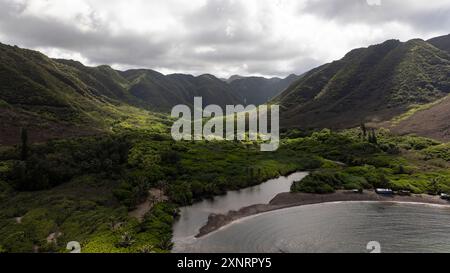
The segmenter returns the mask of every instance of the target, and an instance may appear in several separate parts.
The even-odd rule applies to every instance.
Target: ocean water
[[[359,253],[370,252],[367,247],[369,242],[375,241],[381,247],[380,251],[388,253],[407,253],[450,252],[450,208],[437,206],[417,204],[386,203],[368,202],[343,202],[303,206],[265,213],[240,220],[200,239],[191,238],[180,243],[174,251],[179,252],[189,252],[212,253],[218,252],[231,253]]]
[[[260,185],[236,191],[229,191],[226,195],[216,197],[212,200],[206,200],[193,205],[181,208],[181,212],[180,217],[174,226],[174,235],[173,240],[175,244],[174,252],[185,249],[182,245],[187,241],[191,241],[198,233],[200,228],[207,223],[208,217],[211,213],[217,213],[224,214],[232,210],[238,210],[241,208],[257,204],[268,204],[277,194],[290,191],[290,187],[294,181],[302,180],[308,173],[304,172],[298,172],[291,175],[270,180]]]

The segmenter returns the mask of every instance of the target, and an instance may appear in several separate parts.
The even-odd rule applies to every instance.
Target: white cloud
[[[419,0],[405,1],[397,0],[191,0],[10,0],[0,0],[0,37],[3,42],[42,50],[53,57],[74,58],[89,64],[110,64],[122,69],[141,67],[158,69],[165,73],[178,72],[197,74],[210,73],[223,77],[231,74],[281,76],[293,73],[301,73],[317,65],[340,58],[351,49],[381,42],[393,38],[405,40],[413,38],[428,38],[448,32],[450,4],[447,0],[426,1]]]

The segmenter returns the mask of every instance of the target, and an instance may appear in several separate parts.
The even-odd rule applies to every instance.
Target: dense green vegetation
[[[11,252],[49,251],[54,252],[66,251],[64,246],[70,241],[80,241],[84,252],[164,252],[170,250],[172,226],[177,214],[177,206],[183,205],[224,193],[228,190],[244,188],[277,176],[300,170],[312,170],[311,175],[292,186],[293,191],[328,193],[340,189],[369,189],[375,187],[391,187],[397,190],[403,189],[418,193],[429,193],[450,192],[449,150],[448,145],[424,138],[412,136],[399,137],[382,130],[375,131],[376,143],[370,143],[368,139],[370,134],[359,129],[336,132],[328,130],[309,132],[298,130],[284,131],[281,148],[275,153],[261,153],[256,143],[207,141],[195,142],[174,142],[168,134],[160,131],[137,130],[125,127],[110,135],[53,141],[43,144],[29,145],[24,138],[22,145],[0,148],[0,244],[2,251]],[[153,188],[161,188],[169,198],[168,202],[157,203],[141,222],[128,214],[147,198],[148,191]],[[27,153],[23,157],[25,144]]]
[[[391,135],[386,131],[380,130],[376,132],[377,144],[370,143],[368,139],[363,137],[357,130],[348,130],[337,134],[327,130],[313,134],[309,137],[287,141],[293,149],[310,150],[312,149],[328,159],[339,162],[332,162],[313,172],[301,182],[296,182],[292,187],[292,192],[329,193],[339,189],[358,189],[391,188],[395,190],[403,190],[415,193],[426,193],[430,194],[449,193],[450,189],[449,151],[448,144],[443,144],[426,138],[411,136],[400,137]]]
[[[0,245],[8,252],[53,251],[63,251],[68,241],[80,241],[85,252],[111,252],[168,251],[171,246],[171,227],[176,214],[176,205],[185,205],[201,199],[224,193],[228,190],[242,188],[259,183],[270,178],[300,170],[317,168],[321,166],[321,158],[310,155],[298,154],[285,148],[271,154],[261,153],[257,144],[234,142],[175,142],[166,134],[132,130],[126,128],[112,135],[53,141],[43,144],[32,145],[24,143],[15,147],[2,147],[0,154],[0,232]],[[171,202],[158,204],[149,212],[141,223],[129,216],[129,212],[146,199],[150,188],[161,188],[169,197]],[[27,148],[27,158],[22,157],[24,144]],[[59,234],[55,240],[51,235]]]
[[[415,136],[397,136],[384,129],[361,128],[341,131],[292,129],[283,131],[280,149],[271,153],[260,152],[258,143],[214,141],[174,142],[169,134],[170,118],[147,110],[160,107],[166,109],[177,103],[191,104],[190,98],[197,95],[205,97],[205,103],[232,104],[243,99],[228,89],[230,85],[212,76],[164,75],[148,70],[116,71],[106,66],[90,68],[73,61],[50,59],[40,53],[0,44],[0,80],[2,87],[0,94],[1,142],[17,146],[0,146],[0,252],[65,252],[68,241],[81,242],[83,252],[166,252],[171,250],[172,225],[177,216],[177,208],[199,200],[257,184],[271,178],[301,170],[311,170],[311,175],[291,186],[293,192],[328,193],[341,189],[368,189],[383,187],[420,193],[450,193],[450,144]],[[302,77],[277,99],[282,105],[285,124],[317,128],[335,126],[345,128],[358,124],[365,119],[371,120],[373,114],[386,120],[410,110],[393,121],[401,123],[422,110],[435,107],[448,92],[450,55],[423,41],[414,40],[407,43],[392,41],[365,49],[354,50],[342,60],[313,70]],[[152,200],[153,208],[141,219],[135,219],[130,212],[152,197],[149,190],[159,189],[164,198]],[[239,88],[253,88],[257,83],[235,81]],[[296,124],[297,120],[311,122],[307,124]]]

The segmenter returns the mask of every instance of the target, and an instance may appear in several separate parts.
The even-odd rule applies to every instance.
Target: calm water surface
[[[381,245],[381,252],[450,252],[450,208],[416,204],[396,204],[361,202],[348,202],[313,205],[293,208],[268,213],[241,220],[203,238],[192,241],[190,245],[185,245],[181,252],[195,252],[208,253],[212,252],[251,253],[306,253],[324,252],[328,253],[367,252],[366,247],[369,241],[378,241]]]
[[[238,210],[241,208],[257,204],[268,204],[277,194],[290,191],[290,187],[294,181],[298,181],[304,178],[309,173],[303,172],[298,172],[286,177],[281,177],[270,180],[260,185],[238,191],[229,191],[226,195],[216,197],[212,200],[206,200],[193,205],[181,208],[181,212],[180,219],[174,224],[174,236],[173,240],[175,244],[174,252],[183,251],[186,243],[188,245],[194,240],[194,236],[198,233],[199,229],[207,223],[208,217],[211,213],[219,213],[224,214],[232,210]]]
[[[293,181],[301,180],[307,173],[296,173],[289,177],[272,180],[259,186],[235,192],[230,192],[225,196],[218,197],[211,201],[205,201],[182,209],[181,217],[174,227],[174,252],[189,252],[212,253],[216,252],[235,253],[275,253],[354,252],[369,252],[366,248],[369,241],[379,241],[382,252],[450,252],[450,207],[415,204],[365,202],[348,202],[311,205],[270,212],[240,220],[200,239],[194,238],[199,228],[205,224],[210,213],[225,213],[231,210],[237,210],[248,205],[267,203],[278,193],[288,192]]]

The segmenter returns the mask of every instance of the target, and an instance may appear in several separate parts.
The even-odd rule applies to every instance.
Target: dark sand
[[[372,191],[367,191],[361,194],[347,191],[339,191],[332,194],[317,194],[295,193],[282,193],[278,195],[268,204],[264,204],[254,205],[240,209],[239,211],[230,211],[227,215],[219,214],[211,214],[206,225],[201,228],[199,233],[195,238],[200,238],[221,228],[237,220],[254,215],[281,209],[299,206],[324,203],[352,201],[365,201],[388,202],[418,203],[444,205],[450,205],[450,202],[442,199],[438,196],[424,195],[419,195],[403,196],[395,195],[389,196],[379,195]]]

